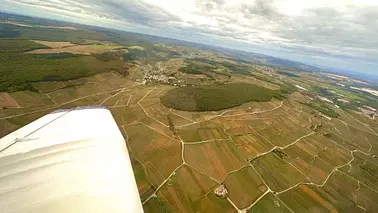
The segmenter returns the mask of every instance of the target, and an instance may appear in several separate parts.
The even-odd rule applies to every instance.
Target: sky
[[[0,10],[17,13],[105,27],[173,38],[213,45],[265,54],[302,62],[313,65],[350,70],[378,76],[378,0],[0,0]]]

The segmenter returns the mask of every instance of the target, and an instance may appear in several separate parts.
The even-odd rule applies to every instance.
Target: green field
[[[203,86],[187,87],[177,88],[169,91],[159,100],[167,107],[179,110],[190,111],[215,111],[229,108],[239,106],[247,102],[255,101],[260,102],[268,101],[275,97],[280,97],[279,93],[273,90],[268,89],[251,84],[241,83],[231,83],[233,84],[215,85]]]
[[[259,203],[255,205],[255,206],[248,210],[248,213],[290,213],[291,211],[280,201],[271,193],[269,193],[263,197],[259,202]]]

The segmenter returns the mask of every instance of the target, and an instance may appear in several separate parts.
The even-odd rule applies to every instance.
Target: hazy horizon
[[[83,0],[76,1],[68,0],[59,1],[53,0],[42,1],[38,0],[0,0],[1,10],[26,15],[97,26],[147,34],[253,52],[301,62],[321,67],[329,67],[378,76],[378,43],[376,39],[378,35],[378,3],[372,0],[356,1],[319,1],[271,0],[259,0],[253,1],[235,0],[231,2],[223,0],[183,1],[179,3],[173,0],[159,1],[144,0],[140,1],[125,1],[115,0],[103,1],[97,0],[93,1]]]

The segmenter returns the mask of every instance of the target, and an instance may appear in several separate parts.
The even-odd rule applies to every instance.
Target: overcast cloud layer
[[[309,63],[346,69],[378,75],[378,0],[250,0],[116,0],[0,0],[0,10],[9,11],[32,15],[77,22],[145,33],[187,40],[262,53]]]

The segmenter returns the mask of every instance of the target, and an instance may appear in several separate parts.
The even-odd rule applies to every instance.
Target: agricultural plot
[[[20,126],[11,122],[7,120],[0,120],[0,137],[2,137],[16,130],[22,126]]]
[[[350,115],[356,119],[357,120],[365,124],[369,125],[369,126],[373,132],[378,133],[378,123],[377,119],[372,119],[371,117],[364,115],[359,112],[350,111]]]
[[[199,206],[200,212],[208,212],[227,213],[235,213],[238,211],[225,199],[223,199],[218,197],[214,194],[212,193],[208,193],[208,194],[195,203],[197,203],[197,206]]]
[[[0,92],[0,108],[6,107],[4,108],[12,107],[10,108],[18,107],[19,107],[19,106],[15,100],[7,93],[5,92]]]
[[[279,90],[280,88],[281,87],[276,84],[270,83],[250,76],[240,75],[234,75],[233,77],[232,75],[232,80],[236,81],[237,82],[246,83],[250,83],[273,90]]]
[[[47,106],[41,109],[41,106],[34,106],[36,107],[32,107],[22,108],[23,107],[17,108],[0,108],[0,119],[6,119],[15,116],[19,116],[19,115],[23,116],[28,114],[30,113],[34,113],[43,111],[47,111],[45,112],[48,113],[56,107],[52,106]]]
[[[369,146],[371,143],[371,149],[370,147],[369,152],[373,154],[373,155],[378,154],[378,135],[368,134],[367,135],[366,133],[365,138],[369,143]]]
[[[133,124],[139,121],[140,117],[139,119],[138,113],[134,108],[128,107],[121,107],[119,108],[112,108],[111,111],[114,118],[119,126],[128,125]]]
[[[199,133],[198,128],[197,126],[193,125],[188,127],[187,127],[184,129],[178,129],[178,133],[180,137],[183,141],[188,143],[192,142],[197,142],[202,141],[202,139]]]
[[[241,127],[230,128],[226,130],[227,134],[229,134],[231,136],[236,136],[250,134],[256,132],[253,129],[248,126],[239,126]]]
[[[203,197],[217,185],[217,183],[213,181],[206,176],[194,170],[187,166],[183,166],[169,179],[166,185],[162,187],[158,193],[158,197],[162,200],[166,201],[168,205],[173,212],[195,212],[201,210],[200,206],[198,205],[198,201]]]
[[[141,117],[140,119],[140,123],[141,123],[147,127],[168,137],[175,140],[179,141],[179,138],[176,136],[174,131],[168,127],[163,125],[163,124],[154,119],[147,116],[145,117]],[[140,115],[142,112],[144,111],[140,111]]]
[[[229,175],[224,182],[229,192],[229,197],[236,206],[240,209],[246,208],[250,205],[259,197],[266,191],[268,190],[263,181],[259,176],[257,172],[251,167],[247,167],[236,172]]]
[[[256,203],[257,204],[247,211],[249,213],[290,213],[291,211],[286,207],[284,203],[283,203],[278,199],[272,193],[268,193],[260,200]]]
[[[62,48],[72,46],[73,46],[77,45],[70,42],[55,42],[45,41],[35,40],[31,40],[34,42],[42,45],[47,46],[53,49],[58,48]]]
[[[228,172],[239,169],[247,163],[241,156],[238,152],[236,148],[230,141],[224,140],[226,141],[217,141],[199,144],[187,145],[185,147],[185,151],[184,156],[187,163],[205,174],[217,180],[223,180],[226,176]]]
[[[165,201],[161,201],[158,197],[152,197],[148,202],[143,205],[143,209],[145,213],[170,213],[169,207],[168,207],[166,202]]]
[[[227,120],[226,118],[222,117],[218,117],[211,119],[211,123],[214,124],[219,127],[223,128],[227,134],[231,136],[231,135],[233,131],[231,130],[235,128],[236,132],[235,131],[236,135],[239,127],[242,132],[243,130],[243,129],[247,132],[251,131],[250,130],[250,128],[248,126],[248,122],[247,122],[243,120]]]
[[[163,125],[168,126],[169,126],[169,122],[168,117],[170,115],[169,110],[166,109],[162,107],[160,107],[158,103],[157,104],[147,108],[143,107],[148,115],[154,119],[155,119],[163,124]]]
[[[225,131],[222,128],[218,127],[210,128],[212,127],[204,128],[200,127],[200,125],[192,125],[187,127],[178,129],[178,133],[181,139],[186,142],[191,143],[204,141],[215,140],[219,140],[228,139],[229,137]]]
[[[136,106],[141,99],[152,89],[141,85],[131,85],[126,87],[121,91],[104,102],[101,104],[109,106],[109,108],[120,108],[129,106],[136,107]]]
[[[351,139],[345,136],[344,137],[343,131],[347,131],[347,135],[349,132],[348,127],[343,124],[340,124],[340,126],[336,127],[337,121],[332,121],[332,123],[330,122],[322,122],[317,123],[318,124],[312,124],[312,127],[317,126],[316,130],[315,130],[318,134],[323,136],[333,143],[337,144],[342,147],[349,151],[352,151],[358,149],[358,145],[350,140]],[[321,126],[319,127],[319,123],[321,123]]]
[[[271,118],[267,117],[263,117],[258,115],[253,115],[253,119],[252,117],[247,119],[240,119],[242,120],[236,119],[224,118],[224,121],[221,121],[222,126],[227,130],[234,128],[237,128],[249,126],[245,133],[247,134],[251,132],[252,131],[253,133],[255,129],[263,129],[268,125],[271,123]],[[235,134],[238,135],[242,135],[240,134]]]
[[[294,167],[284,160],[276,153],[270,153],[256,159],[251,162],[261,176],[263,178],[270,189],[278,192],[284,190],[293,186],[299,183],[309,182],[304,174],[303,174]]]
[[[277,146],[282,147],[286,146],[292,143],[298,139],[299,138],[310,133],[310,130],[306,128],[300,126],[291,120],[283,116],[281,116],[274,119],[269,120],[269,122],[264,129],[256,129],[256,131],[259,134],[264,136],[266,140]]]
[[[159,172],[158,168],[157,168],[150,162],[146,162],[148,163],[144,163],[144,165],[143,165],[146,172],[146,176],[152,185],[154,190],[159,187],[160,184],[164,182],[165,178],[161,172]],[[145,199],[146,199],[151,195],[150,193],[146,193],[146,196],[142,198]]]
[[[140,88],[136,88],[139,90],[137,91],[136,92],[132,94],[131,98],[129,97],[127,97],[131,99],[126,101],[130,104],[129,105],[139,104],[137,103],[141,100],[142,100],[143,96],[144,98],[146,94],[150,91],[151,91],[151,88],[145,88],[147,89]],[[120,105],[122,104],[117,104]]]
[[[341,120],[346,123],[350,126],[354,127],[355,128],[360,129],[364,131],[371,132],[371,130],[366,126],[357,120],[357,119],[347,112],[341,110],[337,110],[337,112],[339,115],[339,120]]]
[[[56,108],[74,108],[80,106],[88,106],[95,105],[108,96],[107,94],[100,94],[98,95],[91,95],[91,96],[78,99],[75,99],[67,102],[63,104],[56,105]]]
[[[9,125],[8,123],[8,128],[11,127],[16,127],[17,129],[22,127],[38,119],[48,113],[50,112],[38,112],[40,113],[29,114],[31,115],[26,115],[22,117],[16,117],[8,119],[7,121],[13,125]]]
[[[341,172],[335,172],[330,178],[326,184],[322,187],[310,186],[302,185],[279,195],[278,196],[282,201],[286,203],[289,208],[295,212],[358,212],[366,212],[358,206],[358,200],[364,200],[365,195],[359,192],[361,188],[359,183]],[[366,209],[367,212],[374,211],[374,209]],[[373,207],[373,205],[367,207]],[[363,206],[368,206],[364,204]]]
[[[205,128],[203,129],[198,129],[199,135],[200,135],[202,140],[205,141],[217,139],[226,139],[228,138],[227,134],[225,134],[224,130],[221,128],[208,128],[210,129]]]
[[[127,96],[131,96],[131,91],[129,89],[125,89],[120,91],[109,93],[109,97],[103,100],[100,104],[101,105],[109,107],[114,107],[121,101],[119,100]],[[122,105],[125,106],[129,106],[126,104]]]
[[[373,212],[378,209],[378,203],[376,202],[378,198],[378,193],[369,187],[365,185],[360,184],[360,188],[356,191],[356,204],[367,210],[367,212]]]
[[[32,86],[37,90],[42,93],[47,93],[55,91],[59,89],[60,89],[71,86],[75,86],[76,85],[72,84],[68,81],[69,82],[59,81],[50,81],[48,82],[42,82],[32,83]]]
[[[121,77],[118,73],[106,73],[99,76],[95,76],[78,80],[72,82],[74,85],[77,84],[77,86],[68,87],[64,88],[48,93],[51,98],[58,103],[62,103],[87,96],[95,94],[108,93],[106,92],[114,90],[114,92],[121,91],[121,89],[125,89],[125,90],[134,86],[134,83],[126,78]],[[106,81],[97,80],[101,77],[107,78]]]
[[[38,49],[27,52],[29,54],[49,54],[66,53],[77,54],[86,55],[95,54],[99,54],[107,52],[115,52],[120,50],[118,49],[126,48],[123,46],[99,45],[73,45],[72,43],[68,42],[49,42],[48,46],[49,45],[52,49]]]
[[[233,137],[233,141],[235,145],[239,151],[245,158],[250,159],[262,153],[268,152],[270,150],[275,146],[272,144],[261,135],[255,132],[252,132],[254,133],[243,135],[241,135]]]
[[[289,95],[290,100],[294,101],[298,103],[302,102],[303,103],[308,102],[306,101],[312,100],[307,96],[305,95],[300,92],[296,91],[298,92],[293,92],[293,93]]]
[[[54,102],[48,97],[40,93],[33,92],[29,91],[20,91],[16,92],[10,93],[10,96],[17,102],[20,107],[34,107],[43,106],[54,105]]]
[[[144,164],[150,162],[160,175],[161,174],[164,178],[168,177],[173,170],[182,163],[181,156],[181,145],[179,141],[175,141],[147,127],[142,124],[132,124],[134,125],[124,126],[125,133],[126,131],[128,138],[127,144],[130,150],[138,161]]]
[[[353,127],[349,127],[350,133],[349,135],[345,135],[349,138],[348,139],[355,143],[360,150],[367,152],[371,152],[372,147],[373,149],[373,144],[377,145],[378,137],[377,135],[373,135],[372,133],[363,131]]]
[[[368,153],[369,151],[370,153],[373,148],[373,144],[377,144],[378,138],[378,136],[375,135],[370,132],[368,132],[350,125],[337,121],[333,121],[329,123],[334,128],[333,131],[328,130],[328,131],[323,129],[325,128],[320,128],[320,131],[324,131],[328,133],[327,136],[335,138],[340,138],[335,140],[337,142],[341,145],[353,150],[358,149]]]
[[[170,111],[174,114],[179,116],[182,117],[186,118],[194,122],[195,121],[201,121],[201,118],[200,113],[196,112],[180,111],[181,110],[170,109]]]
[[[310,180],[314,183],[321,184],[325,181],[328,176],[335,168],[343,165],[350,161],[352,157],[349,151],[333,143],[325,138],[318,135],[312,135],[305,138],[298,142],[294,145],[287,148],[283,150],[285,154],[285,159],[302,172],[308,176]]]
[[[222,115],[226,118],[233,119],[237,119],[241,117],[239,116],[251,114],[250,115],[261,113],[264,112],[272,111],[272,110],[280,108],[282,102],[281,101],[276,99],[272,99],[271,101],[263,102],[249,102],[238,107],[237,107],[227,110]]]
[[[292,122],[296,123],[296,125],[307,128],[310,128],[313,121],[317,121],[317,118],[311,113],[312,111],[305,107],[293,101],[286,101],[282,108],[282,114],[287,117],[287,119],[291,120]]]
[[[135,95],[138,93],[127,91],[129,92],[124,92],[117,95],[109,99],[106,102],[102,103],[110,107],[115,108],[120,108],[125,107],[130,105],[131,100],[134,94]]]
[[[354,158],[351,164],[347,165],[340,169],[340,170],[358,180],[370,187],[377,192],[378,192],[378,162],[376,158],[371,158],[371,156],[367,156],[362,153],[358,152],[354,152],[356,153],[353,153]]]
[[[178,114],[173,114],[173,112],[168,112],[170,113],[166,116],[169,116],[168,121],[168,125],[169,123],[169,118],[174,126],[179,126],[191,124],[191,123],[195,121],[189,119],[189,118],[184,117]]]
[[[167,127],[170,126],[177,126],[189,124],[193,122],[195,122],[194,121],[181,115],[174,112],[160,103],[159,97],[164,94],[169,87],[160,87],[157,89],[151,90],[149,91],[147,96],[144,96],[143,100],[139,103],[140,105],[144,110],[147,115],[163,125]]]
[[[130,158],[132,165],[133,170],[135,179],[137,183],[138,189],[141,199],[142,200],[147,197],[153,192],[154,188],[153,186],[148,179],[145,173],[145,170],[142,164],[139,163],[134,157],[130,156]]]

